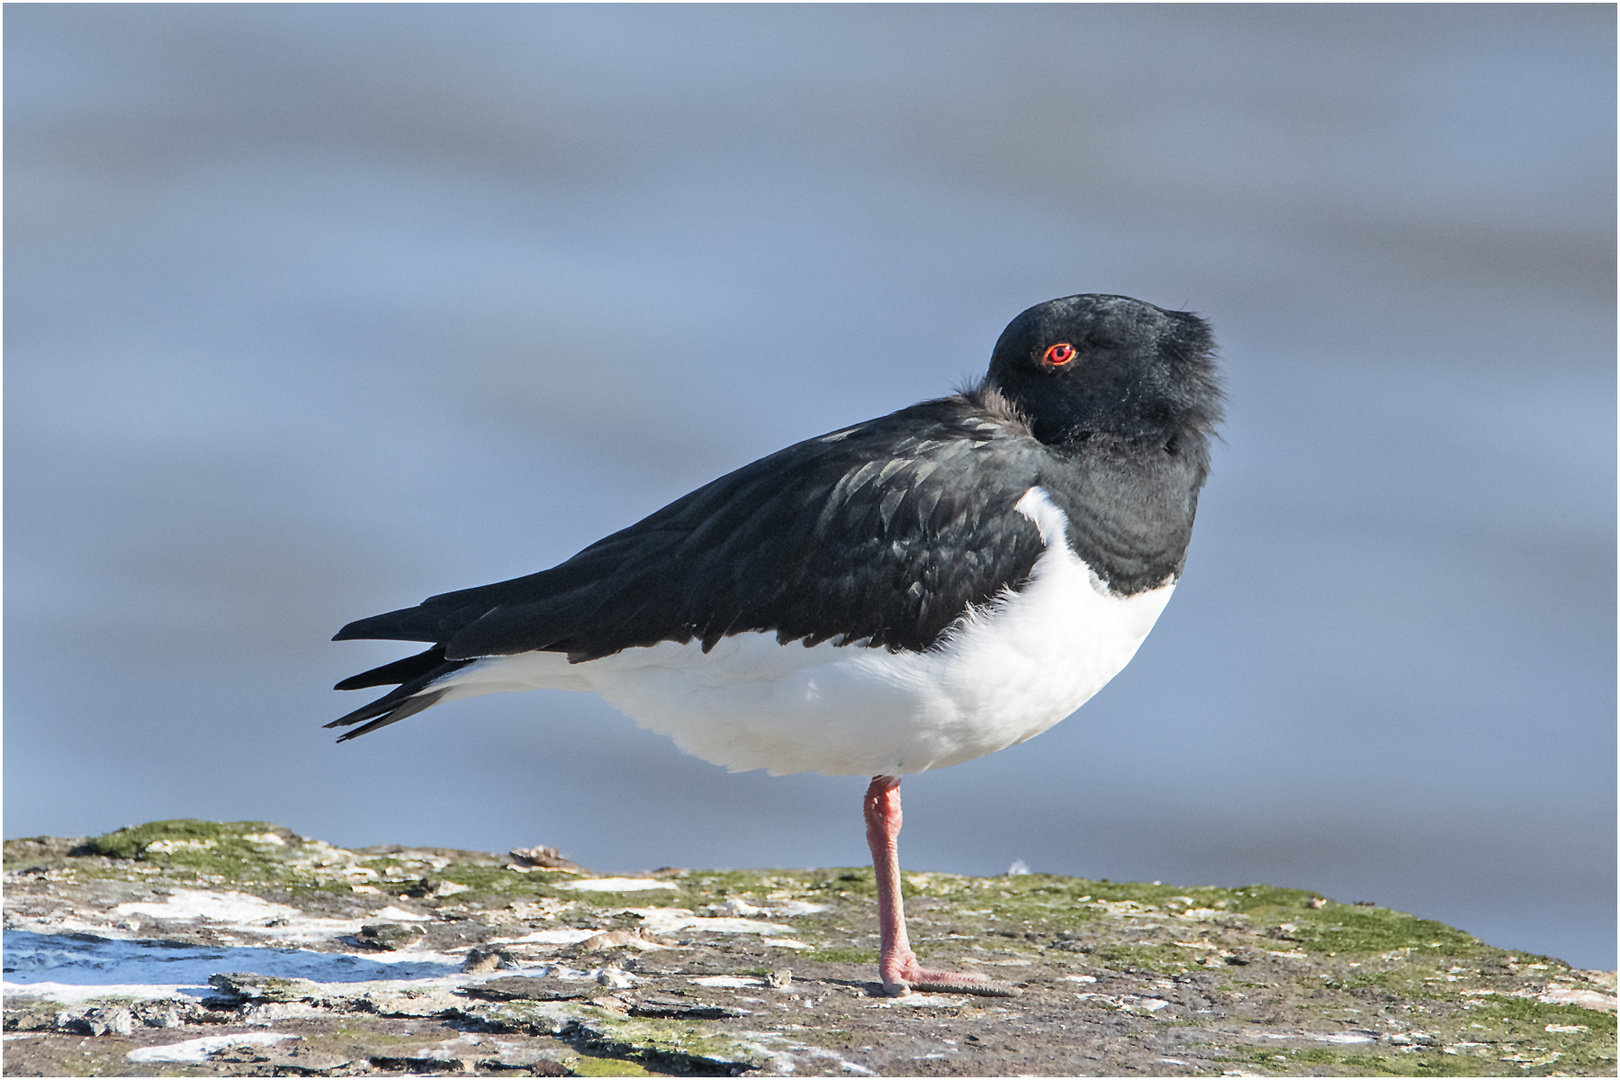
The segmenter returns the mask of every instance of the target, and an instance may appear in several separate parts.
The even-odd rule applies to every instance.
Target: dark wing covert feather
[[[1038,478],[1028,431],[965,396],[932,401],[787,448],[716,480],[550,569],[506,582],[434,596],[418,606],[349,623],[336,637],[431,641],[439,648],[349,679],[341,686],[383,685],[397,675],[410,681],[472,658],[537,650],[559,651],[580,662],[665,640],[700,641],[708,649],[729,633],[774,631],[781,641],[858,643],[918,651],[933,645],[970,604],[983,604],[1027,576],[1042,548],[1038,531],[1011,508]]]

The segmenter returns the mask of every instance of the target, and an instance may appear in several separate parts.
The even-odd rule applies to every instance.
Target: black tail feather
[[[395,699],[395,704],[384,710],[383,714],[360,727],[339,737],[338,742],[347,741],[404,719],[430,707],[443,697],[447,690],[443,689],[417,694],[401,700]],[[377,703],[324,726],[330,727],[357,722],[365,717],[358,714],[370,711]],[[382,701],[395,697],[391,694]]]
[[[436,646],[431,649],[375,668],[348,678],[336,684],[335,690],[350,690],[412,682],[433,671],[445,663],[445,646]]]
[[[325,725],[329,728],[347,726],[369,721],[359,728],[343,735],[338,741],[346,741],[400,720],[428,708],[442,698],[447,689],[429,689],[433,683],[466,665],[471,660],[445,661],[443,645],[427,651],[357,675],[337,684],[337,689],[357,689],[397,682],[401,684],[385,695]]]

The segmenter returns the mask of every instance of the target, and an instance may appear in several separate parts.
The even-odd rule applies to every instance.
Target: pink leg
[[[884,992],[891,996],[901,996],[912,990],[964,993],[1009,997],[1020,992],[1009,984],[979,974],[928,969],[921,967],[909,944],[904,916],[897,848],[897,840],[902,820],[898,777],[875,776],[863,799],[868,842],[872,855],[878,894],[880,926],[880,976]]]

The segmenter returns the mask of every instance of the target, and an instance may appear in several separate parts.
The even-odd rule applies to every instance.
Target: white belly
[[[498,690],[546,687],[595,691],[645,728],[668,736],[689,753],[736,771],[764,768],[775,774],[810,771],[836,775],[899,775],[959,763],[1028,739],[1054,725],[1090,698],[1129,662],[1169,599],[1175,582],[1129,597],[1113,596],[1064,542],[1065,518],[1039,488],[1032,488],[1015,508],[1036,523],[1047,546],[1025,586],[969,613],[934,648],[919,654],[857,645],[779,645],[774,633],[749,632],[725,637],[706,654],[698,643],[662,643],[575,665],[555,653],[530,653],[477,660],[436,685],[450,688],[445,700]]]

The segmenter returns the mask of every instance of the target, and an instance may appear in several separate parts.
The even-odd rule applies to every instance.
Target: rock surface
[[[4,1072],[13,1075],[315,1075],[476,1073],[482,1075],[1059,1075],[1614,1074],[1614,976],[1490,946],[1447,926],[1378,907],[1272,887],[1185,888],[1020,874],[991,878],[906,874],[912,937],[925,961],[989,972],[1022,988],[1019,997],[881,996],[875,980],[875,903],[871,869],[739,872],[662,870],[634,878],[598,877],[539,847],[502,855],[424,848],[340,849],[269,824],[165,821],[87,839],[36,838],[5,842]]]

